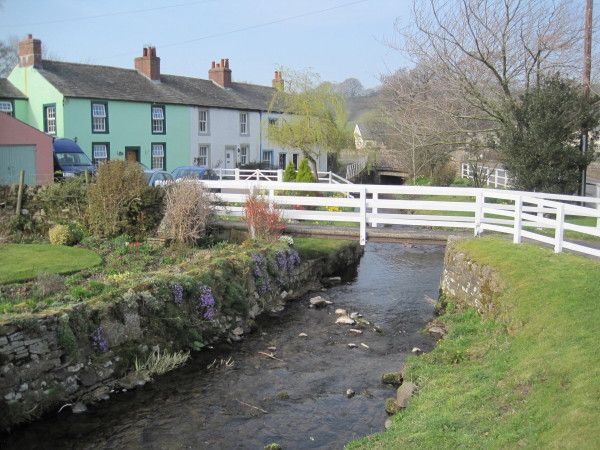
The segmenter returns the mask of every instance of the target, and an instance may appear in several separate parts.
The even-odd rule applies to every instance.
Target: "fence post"
[[[19,182],[18,192],[17,196],[16,211],[15,210],[16,215],[20,215],[21,213],[22,205],[22,201],[24,185],[24,179],[25,171],[20,169]]]
[[[376,215],[377,214],[378,214],[377,202],[379,197],[377,192],[373,192],[372,197],[374,206],[373,206],[372,210],[372,214]],[[371,226],[376,228],[377,226],[378,228],[378,223],[376,219],[374,218],[371,223]]]
[[[475,236],[479,236],[482,232],[483,208],[483,199],[484,201],[483,191],[480,189],[475,196],[476,200],[475,206],[476,206],[475,214],[474,233]]]
[[[277,181],[279,182],[283,182],[284,180],[284,176],[283,178],[284,172],[284,170],[282,169],[278,169],[277,172]]]
[[[556,218],[555,239],[555,243],[554,252],[558,253],[562,252],[564,229],[564,223],[565,217],[564,208],[564,204],[560,203],[558,207],[557,206]]]
[[[359,236],[360,245],[362,246],[366,245],[367,236],[366,235],[366,212],[367,214],[366,207],[366,190],[363,186],[360,191],[360,238]]]
[[[514,211],[515,215],[514,222],[514,230],[513,243],[517,244],[521,243],[522,219],[522,215],[523,205],[522,197],[520,194],[515,201],[515,207]]]

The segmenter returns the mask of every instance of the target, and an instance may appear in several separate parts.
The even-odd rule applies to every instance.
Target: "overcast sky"
[[[395,39],[394,24],[397,19],[405,23],[408,15],[410,0],[105,0],[98,1],[78,0],[0,0],[0,40],[4,41],[13,35],[23,39],[29,33],[41,40],[45,49],[63,61],[133,68],[133,59],[142,54],[143,46],[154,45],[161,60],[161,73],[207,78],[211,62],[229,57],[234,81],[270,85],[274,71],[282,67],[300,71],[309,69],[319,74],[323,81],[340,82],[348,78],[358,78],[366,89],[379,85],[379,75],[389,73],[409,63],[383,42]]]

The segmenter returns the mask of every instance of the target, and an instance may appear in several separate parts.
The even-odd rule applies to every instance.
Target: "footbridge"
[[[481,188],[457,188],[447,187],[301,183],[247,180],[214,180],[201,182],[219,194],[215,194],[216,213],[223,219],[235,219],[244,217],[244,205],[249,192],[258,191],[279,208],[282,219],[288,222],[288,231],[300,235],[347,238],[357,238],[363,246],[369,240],[417,241],[444,242],[449,234],[466,234],[479,236],[488,231],[510,235],[516,244],[528,240],[552,246],[556,253],[569,250],[600,258],[600,251],[595,245],[582,243],[581,239],[600,240],[600,198],[596,198]],[[234,224],[232,220],[230,227],[244,227],[243,223]]]

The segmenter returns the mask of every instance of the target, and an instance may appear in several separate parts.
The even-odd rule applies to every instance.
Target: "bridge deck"
[[[446,244],[448,237],[457,235],[462,236],[469,237],[473,236],[472,232],[451,230],[453,231],[410,227],[376,227],[378,228],[367,228],[367,240],[373,242],[391,242],[414,243]],[[358,226],[338,226],[311,224],[291,223],[286,226],[285,233],[293,236],[302,237],[337,239],[359,240],[360,234]],[[246,231],[247,227],[246,223],[242,221],[219,220],[214,225],[220,229],[229,229],[241,231]]]

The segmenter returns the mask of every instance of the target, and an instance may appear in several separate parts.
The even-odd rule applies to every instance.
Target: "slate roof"
[[[0,98],[15,99],[22,99],[26,100],[28,98],[20,90],[15,87],[5,78],[0,78]]]
[[[43,69],[38,70],[42,76],[66,97],[84,98],[184,105],[267,111],[275,88],[234,82],[231,89],[224,89],[210,80],[161,74],[161,82],[154,82],[134,70],[107,66],[71,63],[44,60]]]

